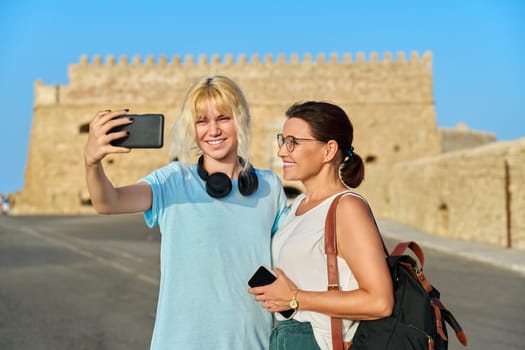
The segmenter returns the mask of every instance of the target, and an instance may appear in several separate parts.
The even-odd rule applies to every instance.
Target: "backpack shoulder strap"
[[[339,201],[344,194],[340,194],[333,200],[329,208],[325,222],[325,252],[327,256],[328,290],[339,290],[339,279],[337,263],[337,246],[335,230],[336,222],[335,218],[336,216],[336,208]],[[331,317],[332,346],[333,350],[343,350],[342,321],[340,318]]]
[[[328,210],[325,222],[325,235],[324,239],[325,248],[325,252],[327,256],[328,287],[328,290],[333,289],[339,289],[338,278],[337,255],[336,225],[336,208],[339,201],[344,194],[340,194],[334,198]]]

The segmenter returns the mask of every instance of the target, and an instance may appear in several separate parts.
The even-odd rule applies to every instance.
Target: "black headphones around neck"
[[[210,176],[204,168],[203,163],[204,159],[201,155],[198,160],[197,169],[198,174],[201,179],[206,182],[206,191],[211,197],[218,198],[224,197],[230,193],[232,189],[231,179],[224,173],[220,172],[212,173]],[[241,194],[245,196],[248,196],[254,193],[258,187],[258,179],[253,167],[249,164],[246,170],[241,171],[238,178],[238,187]],[[240,162],[243,167],[245,163],[243,159],[239,157]]]

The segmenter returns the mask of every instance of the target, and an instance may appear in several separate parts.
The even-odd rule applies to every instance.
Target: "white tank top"
[[[337,194],[331,196],[315,207],[298,217],[295,213],[305,194],[300,194],[292,204],[289,214],[273,238],[272,242],[273,266],[281,268],[288,277],[296,284],[299,289],[307,291],[326,291],[328,282],[326,256],[324,250],[324,234],[326,216],[331,203]],[[322,350],[332,350],[330,317],[317,312],[299,310],[293,318],[298,321],[311,323],[316,341]],[[338,257],[339,284],[343,291],[358,289],[358,284],[344,259]],[[343,337],[346,342],[351,340],[360,321],[343,320]],[[280,314],[276,313],[276,319],[285,320]],[[349,191],[344,191],[348,194],[362,197]]]

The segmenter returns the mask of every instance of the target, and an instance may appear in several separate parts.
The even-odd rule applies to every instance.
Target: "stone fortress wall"
[[[281,164],[276,155],[275,135],[282,127],[285,109],[294,102],[313,99],[335,102],[347,110],[356,130],[354,145],[367,164],[367,176],[361,192],[368,197],[377,215],[405,222],[431,233],[507,245],[506,239],[495,238],[473,227],[476,223],[497,222],[494,228],[507,227],[505,209],[510,206],[514,213],[525,212],[524,195],[520,186],[508,185],[509,203],[499,199],[495,201],[492,193],[486,190],[484,177],[501,177],[492,164],[487,164],[487,154],[480,154],[478,148],[443,154],[447,140],[437,127],[432,87],[432,58],[429,52],[420,55],[414,51],[408,57],[402,51],[396,55],[371,53],[367,60],[364,53],[337,55],[304,55],[250,56],[199,56],[196,63],[193,56],[174,56],[169,63],[165,55],[156,60],[151,56],[132,58],[131,63],[125,55],[119,58],[94,56],[91,62],[84,55],[78,63],[69,66],[69,84],[57,86],[36,82],[34,112],[24,189],[14,196],[13,212],[17,214],[94,214],[86,189],[82,157],[88,123],[96,111],[106,109],[129,108],[132,113],[162,112],[166,116],[165,145],[161,150],[133,150],[131,154],[109,156],[104,161],[108,177],[117,185],[132,183],[152,170],[168,162],[169,133],[188,88],[197,78],[212,74],[224,74],[235,80],[246,94],[252,113],[252,161],[256,167],[269,168],[281,175]],[[507,153],[517,154],[516,159],[505,163],[507,176],[514,185],[523,171],[523,141],[490,144],[489,158],[500,164]],[[511,228],[513,246],[525,249],[525,219],[513,214]],[[443,168],[448,168],[463,186],[444,185],[441,193],[428,195],[436,187],[429,179],[443,181],[448,177]],[[471,206],[473,198],[491,213],[488,217],[485,209],[477,215]],[[286,187],[303,190],[298,183],[284,182]],[[479,138],[467,132],[479,145],[491,141]],[[499,230],[492,235],[504,234],[509,235]],[[428,207],[424,216],[419,212]],[[446,200],[439,200],[446,192]],[[463,147],[455,145],[451,150]],[[480,182],[480,186],[468,185]]]
[[[373,205],[373,209],[382,217],[393,219],[410,225],[436,235],[492,244],[498,246],[525,250],[525,137],[515,141],[497,142],[475,148],[446,153],[413,161],[404,161],[389,166],[373,165],[367,168],[366,182],[359,188]]]

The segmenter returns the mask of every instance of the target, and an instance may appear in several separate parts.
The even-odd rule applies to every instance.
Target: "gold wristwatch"
[[[300,289],[295,289],[297,290],[294,290],[291,300],[289,301],[289,305],[291,309],[297,310],[299,306],[299,304],[296,298],[297,294],[299,290]]]

